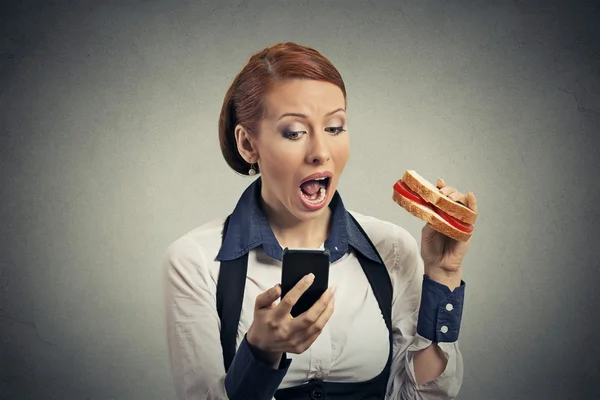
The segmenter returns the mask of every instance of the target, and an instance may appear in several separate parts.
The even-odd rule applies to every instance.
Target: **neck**
[[[320,213],[319,217],[308,220],[300,220],[293,215],[289,213],[285,207],[275,208],[269,204],[261,197],[262,206],[270,226],[277,240],[282,247],[297,248],[317,248],[328,238],[329,224],[331,213],[331,209],[328,207]]]

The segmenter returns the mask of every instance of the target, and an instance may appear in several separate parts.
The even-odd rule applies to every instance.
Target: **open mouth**
[[[321,177],[312,179],[305,182],[300,185],[300,195],[301,199],[305,205],[310,208],[320,208],[326,201],[331,178],[327,177]]]

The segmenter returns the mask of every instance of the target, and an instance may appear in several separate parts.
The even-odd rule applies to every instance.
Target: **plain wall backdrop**
[[[592,399],[600,397],[599,206],[600,47],[598,2],[494,1],[165,1],[2,2],[0,33],[0,377],[0,399],[174,399],[164,333],[161,262],[167,245],[194,227],[230,212],[250,179],[238,176],[226,166],[218,147],[217,122],[225,91],[252,53],[282,40],[316,47],[338,67],[347,85],[351,157],[339,188],[348,208],[398,223],[420,239],[421,223],[391,201],[393,183],[409,168],[432,180],[442,176],[449,185],[476,192],[480,211],[473,242],[464,264],[467,294],[460,341],[467,368],[459,400]]]

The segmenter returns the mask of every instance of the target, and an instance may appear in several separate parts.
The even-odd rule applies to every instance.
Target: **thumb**
[[[422,242],[423,242],[427,243],[432,241],[438,234],[438,232],[431,227],[429,223],[428,223],[423,227],[422,232]]]
[[[281,289],[279,283],[277,285],[258,295],[255,302],[255,308],[256,310],[268,307],[272,305],[275,300],[279,298],[281,293]]]
[[[444,242],[443,235],[432,228],[429,223],[424,226],[422,230],[421,247],[421,256],[425,263],[430,263],[437,260],[441,259],[444,249]]]

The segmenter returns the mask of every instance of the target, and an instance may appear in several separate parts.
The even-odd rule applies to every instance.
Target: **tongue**
[[[309,195],[312,195],[318,192],[320,188],[320,184],[316,181],[315,180],[311,180],[311,181],[306,182],[301,185],[301,190],[305,193]]]

